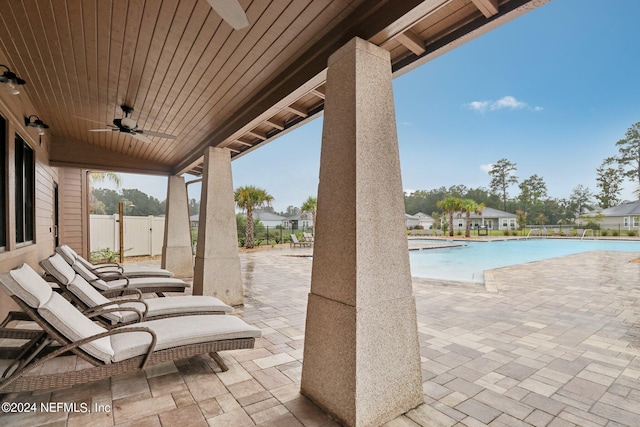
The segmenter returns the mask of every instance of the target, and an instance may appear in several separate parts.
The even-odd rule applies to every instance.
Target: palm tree
[[[109,182],[113,183],[118,190],[121,185],[121,177],[117,173],[111,172],[88,172],[89,194],[89,209],[90,213],[100,213],[100,209],[104,214],[104,203],[100,206],[101,202],[97,200],[93,194],[94,186],[95,183]]]
[[[234,193],[234,200],[239,208],[246,212],[247,219],[245,247],[249,249],[254,248],[254,234],[253,209],[271,205],[270,204],[274,198],[266,192],[266,190],[258,188],[254,186],[243,186],[237,188]]]
[[[436,203],[437,207],[443,210],[445,214],[448,214],[449,222],[449,234],[451,237],[454,235],[453,228],[453,214],[460,210],[461,199],[451,196],[449,196],[444,199]]]
[[[313,227],[313,232],[315,233],[316,222],[317,204],[317,198],[315,197],[309,196],[306,201],[302,204],[301,209],[303,212],[307,212],[311,213],[312,217]]]
[[[486,206],[482,203],[478,204],[474,200],[470,199],[465,199],[460,201],[460,208],[461,212],[466,212],[466,228],[465,235],[468,239],[470,237],[470,233],[471,225],[470,217],[472,213],[480,214]]]

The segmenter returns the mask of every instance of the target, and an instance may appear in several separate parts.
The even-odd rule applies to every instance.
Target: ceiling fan
[[[146,136],[158,137],[168,139],[175,139],[176,136],[163,133],[146,130],[138,129],[136,121],[129,117],[133,111],[132,107],[125,105],[120,105],[125,117],[121,119],[114,119],[112,125],[107,123],[108,128],[98,129],[91,129],[90,132],[108,132],[117,131],[131,135],[134,138],[146,142],[153,142]]]
[[[238,0],[207,0],[210,5],[220,17],[236,30],[238,30],[249,26],[249,22],[243,9]]]

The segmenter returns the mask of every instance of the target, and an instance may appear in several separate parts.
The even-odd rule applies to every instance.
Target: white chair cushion
[[[67,286],[68,291],[72,293],[85,304],[89,307],[93,307],[110,302],[110,300],[104,296],[79,275],[76,275],[72,281]],[[107,319],[113,322],[120,322],[123,320],[122,313],[118,312],[111,312],[102,315]],[[104,308],[115,308],[118,306],[115,302],[112,306],[107,306]],[[134,312],[133,314],[137,317]]]
[[[214,297],[208,296],[178,296],[174,297],[154,298],[145,298],[148,308],[147,316],[151,317],[171,315],[185,313],[197,313],[216,312],[233,313],[233,308],[225,304],[220,300]],[[134,301],[118,304],[122,307],[132,307],[141,310],[145,310],[143,305]],[[123,312],[120,313],[126,321],[134,320],[138,317],[132,312]]]
[[[196,315],[192,316],[175,317],[144,322],[129,326],[124,326],[123,328],[142,326],[150,328],[157,335],[157,340],[155,350],[161,350],[191,344],[202,343],[221,340],[241,338],[259,338],[262,334],[261,330],[250,325],[235,316],[211,315]],[[114,352],[113,362],[115,362],[143,354],[147,351],[151,339],[149,334],[137,332],[129,334],[119,334],[111,337],[111,342]]]
[[[61,255],[56,253],[48,258],[40,262],[40,265],[50,274],[55,277],[58,281],[64,285],[68,284],[76,277],[76,273],[73,269],[65,260]]]
[[[77,260],[72,264],[72,267],[74,271],[80,275],[85,279],[90,282],[98,279],[100,278],[96,275],[88,268],[83,264]]]
[[[100,327],[80,312],[59,294],[52,293],[51,298],[38,309],[38,313],[54,328],[69,340],[73,342],[101,333],[106,332],[105,328]],[[109,337],[104,337],[99,339],[95,340],[81,346],[83,350],[100,360],[106,363],[110,363],[114,354]]]
[[[77,254],[72,248],[67,245],[61,245],[56,248],[56,252],[62,256],[69,265],[72,265],[75,261],[78,255]]]
[[[37,308],[41,306],[49,300],[53,292],[51,286],[37,273],[27,264],[22,264],[21,266],[10,271],[9,274],[13,280],[7,280],[5,285],[11,292],[33,308]]]

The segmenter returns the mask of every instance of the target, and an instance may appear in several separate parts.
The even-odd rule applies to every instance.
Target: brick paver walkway
[[[640,264],[628,262],[639,254],[595,252],[494,270],[486,275],[487,289],[479,285],[414,279],[421,347],[425,404],[391,422],[387,426],[575,426],[639,426],[640,418]],[[208,356],[151,367],[143,372],[61,390],[14,396],[10,399],[31,402],[82,402],[112,406],[108,413],[42,413],[0,416],[1,426],[62,426],[242,426],[247,425],[292,426],[336,426],[330,418],[299,394],[306,304],[312,260],[298,250],[278,250],[241,254],[247,304],[235,314],[263,329],[264,335],[253,350],[222,353],[230,368],[229,372],[213,374],[218,369]],[[73,368],[73,356],[53,362],[47,369],[58,370]]]

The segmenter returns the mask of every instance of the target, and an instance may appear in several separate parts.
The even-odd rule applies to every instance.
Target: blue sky
[[[615,144],[632,124],[640,121],[639,45],[640,41],[640,2],[636,0],[553,0],[547,4],[432,61],[394,80],[394,89],[403,184],[406,190],[424,190],[460,184],[473,188],[489,186],[488,166],[503,157],[517,164],[517,175],[521,180],[536,174],[545,179],[550,197],[567,198],[579,183],[596,193],[596,169],[605,157],[617,154]],[[232,162],[234,185],[258,185],[275,197],[273,205],[278,212],[290,205],[300,206],[307,197],[317,193],[322,125],[321,117]],[[161,200],[166,197],[165,178],[124,175],[123,188],[136,188]],[[626,182],[623,198],[631,199],[636,185]],[[194,185],[189,196],[199,198],[199,187]],[[517,195],[517,186],[509,193]]]

